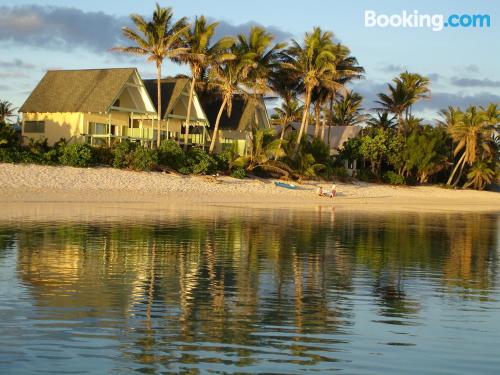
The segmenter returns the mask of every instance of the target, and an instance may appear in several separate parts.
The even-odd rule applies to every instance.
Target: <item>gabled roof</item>
[[[262,98],[245,97],[241,95],[234,95],[232,101],[232,107],[231,116],[227,116],[227,107],[225,108],[220,120],[219,129],[224,130],[233,130],[242,132],[250,129],[252,124],[255,123],[255,118],[256,110],[260,107],[265,111],[265,105]],[[209,121],[211,131],[214,127],[218,113],[223,100],[219,94],[212,92],[208,92],[200,96],[200,100]],[[268,126],[268,124],[264,124],[264,126]],[[267,111],[265,115],[267,118]]]
[[[162,111],[161,118],[164,119],[167,114],[171,113],[175,105],[186,87],[189,83],[189,78],[166,78],[161,80],[161,102]],[[148,79],[143,81],[147,91],[156,109],[157,107],[158,98],[157,91],[157,79]]]
[[[66,70],[48,71],[19,110],[21,112],[106,112],[118,96],[126,83],[130,78],[132,74],[137,73],[136,68],[114,68],[110,69]]]

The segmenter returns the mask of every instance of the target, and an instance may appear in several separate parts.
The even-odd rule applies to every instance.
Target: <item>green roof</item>
[[[91,112],[95,113],[102,112],[106,112],[120,93],[124,85],[130,78],[132,74],[136,72],[136,68],[113,68],[111,69],[67,70],[48,71],[19,110],[21,112]]]

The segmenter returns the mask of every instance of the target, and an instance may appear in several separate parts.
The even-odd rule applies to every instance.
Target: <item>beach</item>
[[[389,211],[419,211],[500,212],[500,194],[493,192],[445,189],[435,186],[400,187],[360,182],[345,183],[334,181],[337,186],[337,195],[334,199],[317,196],[317,190],[320,185],[326,191],[330,189],[332,182],[307,181],[297,185],[296,190],[277,187],[272,179],[247,178],[242,180],[226,176],[187,176],[169,173],[128,171],[110,168],[81,168],[10,164],[0,164],[0,211],[3,219],[20,219],[35,216],[82,216],[133,215],[138,212],[161,214],[162,210],[182,209],[199,210],[211,207],[264,209],[269,208],[284,208],[306,209],[322,207],[344,210]]]

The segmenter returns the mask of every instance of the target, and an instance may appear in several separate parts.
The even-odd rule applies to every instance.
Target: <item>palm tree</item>
[[[231,50],[234,56],[234,58],[223,63],[214,65],[210,72],[210,86],[221,95],[223,100],[217,115],[211,142],[209,152],[213,154],[217,142],[220,120],[224,111],[227,106],[227,113],[230,117],[232,110],[232,100],[235,93],[244,93],[239,89],[239,85],[243,83],[247,76],[247,66],[251,63],[251,59],[245,54],[238,53],[238,49],[233,46]]]
[[[332,123],[337,126],[351,126],[356,125],[366,120],[367,116],[360,113],[363,109],[361,106],[363,98],[358,94],[354,92],[349,92],[348,94],[342,97],[342,99],[334,104],[332,118]]]
[[[228,51],[234,43],[233,37],[224,37],[211,45],[211,40],[219,23],[215,22],[208,25],[204,16],[196,17],[193,27],[186,32],[184,44],[187,48],[186,52],[177,57],[178,60],[189,64],[192,75],[188,102],[184,143],[184,150],[187,149],[188,144],[191,110],[195,87],[202,77],[203,72],[213,65],[222,63],[227,60],[233,58],[233,54]]]
[[[472,186],[477,190],[482,190],[488,185],[492,183],[495,179],[496,174],[495,170],[491,168],[486,162],[482,161],[478,161],[472,165],[468,174],[467,173],[468,182],[463,186],[466,188]]]
[[[332,41],[334,35],[330,32],[325,32],[316,26],[311,33],[306,33],[303,44],[302,45],[294,40],[283,56],[284,60],[283,67],[291,72],[292,75],[303,82],[305,93],[304,113],[303,113],[301,125],[295,146],[294,153],[296,156],[308,120],[311,102],[311,96],[314,88],[321,85],[332,90],[339,90],[345,93],[345,87],[334,79],[338,78],[335,64],[337,57],[335,54],[336,50],[335,46]]]
[[[173,21],[173,13],[171,8],[163,8],[157,3],[153,15],[152,20],[148,22],[141,16],[133,13],[130,17],[135,26],[136,30],[126,27],[122,29],[122,35],[136,44],[133,46],[116,46],[112,50],[136,55],[147,56],[147,60],[156,63],[157,81],[157,114],[158,118],[157,129],[157,146],[159,147],[161,140],[161,71],[163,62],[165,58],[173,59],[186,52],[187,48],[182,45],[182,35],[187,32],[189,26],[185,17],[182,18],[176,22]]]
[[[418,101],[429,97],[429,79],[418,74],[405,72],[400,74],[400,76],[393,79],[393,83],[388,83],[388,94],[382,93],[378,94],[379,100],[375,102],[381,105],[377,110],[393,113],[395,114],[398,120],[398,132],[402,132],[407,133],[406,124],[410,117],[411,113],[411,107]]]
[[[465,164],[473,165],[478,159],[478,149],[483,149],[487,147],[492,138],[493,128],[489,122],[489,119],[485,112],[479,111],[476,106],[471,106],[464,112],[459,112],[459,110],[451,108],[447,111],[440,112],[445,119],[440,123],[447,125],[448,131],[456,145],[454,149],[454,154],[456,157],[463,149],[463,153],[452,172],[447,182],[449,186],[452,182],[454,177],[459,167],[461,172],[455,183],[458,183]]]
[[[390,117],[389,113],[387,112],[377,112],[376,117],[372,115],[372,116],[368,119],[367,124],[368,125],[375,128],[387,129],[391,129],[395,127],[396,126],[395,121],[395,117]]]
[[[277,173],[283,175],[288,176],[292,171],[288,165],[275,159],[285,155],[285,151],[281,148],[279,139],[275,139],[274,129],[252,129],[252,137],[251,148],[248,156],[241,156],[235,161],[235,165],[246,168],[247,171],[252,172],[258,168],[268,172]]]
[[[281,127],[280,137],[279,148],[281,148],[283,141],[285,132],[287,128],[291,126],[291,123],[299,119],[303,112],[303,107],[296,98],[292,97],[288,97],[283,100],[280,107],[274,107],[274,113],[272,116],[273,119],[277,120]]]
[[[11,105],[13,104],[6,100],[4,101],[0,101],[0,122],[5,122],[8,118],[16,116],[15,115],[15,111],[18,110]]]

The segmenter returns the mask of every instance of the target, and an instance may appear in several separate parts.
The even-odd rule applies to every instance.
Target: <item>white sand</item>
[[[196,209],[209,206],[268,208],[315,208],[324,206],[342,209],[406,211],[439,211],[500,212],[500,193],[467,190],[453,190],[430,186],[416,187],[396,187],[385,185],[362,183],[345,183],[335,182],[338,188],[338,196],[334,199],[318,197],[316,191],[318,184],[328,190],[332,183],[305,182],[297,191],[276,187],[272,180],[250,179],[240,180],[229,177],[220,177],[216,180],[210,177],[178,175],[154,172],[139,172],[119,170],[110,168],[80,168],[27,165],[0,164],[0,213],[4,217],[27,217],[32,212],[40,213],[62,209],[77,212],[85,210],[101,211],[112,207],[130,211],[154,208],[158,210],[173,208]]]

